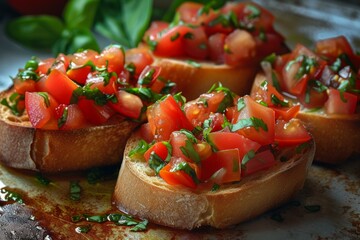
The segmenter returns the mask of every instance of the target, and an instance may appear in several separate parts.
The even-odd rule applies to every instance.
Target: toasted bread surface
[[[210,62],[196,62],[196,64],[183,60],[167,58],[163,58],[154,56],[154,65],[161,67],[161,71],[160,76],[171,81],[176,83],[176,89],[182,92],[183,97],[184,96],[189,100],[197,98],[200,94],[205,92],[211,88],[215,84],[220,83],[224,86],[227,87],[237,94],[241,96],[246,94],[250,91],[253,80],[257,71],[257,66],[253,64],[246,66],[238,66],[234,67],[223,64],[218,65]]]
[[[204,226],[211,226],[217,228],[225,228],[257,216],[262,213],[287,201],[303,186],[308,167],[312,162],[315,149],[313,144],[305,154],[295,156],[285,163],[280,163],[270,169],[244,178],[237,183],[222,185],[218,191],[211,191],[211,187],[193,191],[186,188],[170,185],[154,174],[144,161],[132,159],[128,156],[129,151],[135,147],[140,137],[132,134],[126,146],[123,161],[118,178],[113,197],[114,202],[119,209],[158,224],[181,229],[192,229]]]
[[[68,171],[88,169],[92,167],[110,165],[120,163],[124,147],[127,139],[133,130],[139,123],[131,121],[119,116],[114,116],[104,125],[72,130],[45,130],[32,128],[30,123],[26,114],[20,117],[14,116],[7,107],[0,105],[0,161],[6,165],[15,168],[53,173],[63,171]],[[11,94],[11,89],[0,94],[1,99]]]
[[[301,120],[302,120],[307,128],[311,133],[316,143],[316,151],[314,159],[316,161],[331,164],[338,164],[345,161],[353,154],[360,154],[360,114],[358,113],[352,115],[338,114],[327,114],[321,111],[310,112],[305,109],[301,109],[297,116]],[[264,74],[260,73],[257,75],[251,90],[251,96],[255,93],[260,85],[266,78]]]

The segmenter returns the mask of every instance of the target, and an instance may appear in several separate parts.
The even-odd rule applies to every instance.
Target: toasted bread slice
[[[302,120],[312,134],[316,143],[316,153],[313,161],[316,161],[331,164],[338,164],[348,159],[352,154],[360,154],[360,114],[358,113],[353,115],[327,114],[321,111],[313,112],[309,112],[302,108],[296,117]],[[266,78],[264,74],[260,73],[256,76],[251,92],[255,93],[260,85]]]
[[[197,98],[200,94],[210,89],[215,83],[222,83],[223,86],[229,88],[235,93],[241,96],[249,93],[254,78],[258,69],[256,65],[254,64],[247,66],[238,66],[234,67],[223,64],[218,65],[210,62],[196,62],[196,64],[183,60],[158,57],[154,56],[154,65],[161,67],[161,71],[160,76],[171,81],[176,83],[176,89],[182,92],[183,97],[184,96],[189,100]]]
[[[114,116],[104,125],[72,130],[50,130],[36,129],[32,127],[26,114],[19,117],[12,114],[9,108],[0,104],[0,162],[10,167],[22,169],[39,171],[51,173],[63,171],[68,171],[88,169],[92,167],[110,165],[120,163],[126,140],[138,123],[131,121],[119,116]],[[11,89],[0,94],[0,99],[8,96],[12,93]]]
[[[225,228],[257,216],[262,213],[287,201],[303,186],[307,171],[312,162],[315,149],[313,144],[302,154],[295,154],[286,162],[281,162],[269,169],[244,178],[240,182],[223,185],[216,191],[212,191],[208,188],[194,191],[184,188],[169,185],[159,177],[148,167],[146,162],[128,157],[129,151],[134,148],[139,140],[139,136],[135,134],[130,137],[125,149],[123,161],[118,178],[113,197],[116,206],[121,210],[158,224],[181,229],[192,229],[204,226],[211,226],[217,228]],[[289,149],[285,154],[293,153],[294,149]]]

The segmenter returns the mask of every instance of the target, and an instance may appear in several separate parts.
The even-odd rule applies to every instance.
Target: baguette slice
[[[360,114],[348,115],[333,114],[329,115],[322,112],[307,112],[303,109],[298,113],[297,118],[301,119],[313,136],[316,143],[316,151],[314,161],[332,164],[340,164],[354,154],[360,154]],[[257,75],[252,88],[251,93],[255,93],[260,85],[266,78],[264,74],[260,73]]]
[[[281,162],[268,170],[259,172],[244,178],[237,183],[223,185],[216,191],[201,189],[195,192],[188,189],[170,185],[154,174],[144,161],[128,158],[129,151],[135,147],[140,138],[134,133],[127,143],[122,164],[115,189],[113,199],[117,207],[121,210],[158,224],[181,229],[192,229],[204,226],[211,226],[217,228],[225,228],[255,217],[274,207],[278,206],[287,201],[303,186],[308,169],[312,162],[315,150],[313,142],[303,154],[294,155],[286,162]],[[282,153],[288,155],[294,153],[294,148]]]
[[[36,129],[32,127],[26,114],[20,117],[15,117],[7,107],[0,105],[0,162],[9,167],[50,173],[88,169],[93,167],[111,165],[120,163],[124,147],[129,136],[138,123],[127,120],[124,117],[116,116],[112,118],[104,125],[66,131],[58,130],[48,130]],[[0,99],[11,95],[12,90],[10,89],[0,93]]]
[[[197,62],[198,66],[184,60],[153,56],[154,60],[153,65],[161,67],[161,72],[160,76],[171,81],[176,83],[176,89],[182,92],[182,96],[186,96],[187,100],[192,100],[198,97],[202,93],[210,89],[215,84],[221,82],[223,86],[229,88],[235,93],[241,96],[249,93],[254,78],[258,69],[257,65],[253,64],[246,66],[238,66],[234,67],[223,64],[216,64],[209,62]]]

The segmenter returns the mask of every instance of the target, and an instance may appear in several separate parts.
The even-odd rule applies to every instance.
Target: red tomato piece
[[[277,120],[276,124],[275,125],[275,141],[280,147],[287,146],[292,146],[300,144],[308,141],[312,138],[300,120],[296,119],[291,119],[291,120],[287,122],[283,120]]]
[[[140,75],[138,79],[138,83],[141,87],[141,85],[149,86],[153,84],[155,82],[161,71],[161,68],[157,66],[153,66],[147,65],[143,70]]]
[[[244,100],[245,106],[240,112],[236,113],[233,119],[232,118],[233,129],[237,129],[239,127],[239,123],[244,123],[244,121],[250,123],[250,119],[253,126],[248,126],[235,131],[242,135],[248,138],[261,144],[261,145],[265,145],[273,143],[275,134],[274,130],[275,122],[275,115],[274,111],[270,108],[264,106],[256,102],[248,96],[244,96]]]
[[[18,78],[13,79],[15,92],[17,92],[19,94],[25,94],[25,92],[32,92],[36,91],[36,82],[33,80],[22,80]]]
[[[225,56],[225,63],[231,66],[235,66],[241,64],[246,64],[252,61],[256,54],[256,42],[253,36],[248,32],[244,30],[236,29],[226,37],[225,42],[224,48]]]
[[[87,126],[87,122],[82,112],[77,104],[71,104],[69,105],[61,104],[55,109],[57,114],[58,124],[60,121],[61,125],[61,126],[58,127],[62,130],[70,130],[82,128]]]
[[[215,62],[219,64],[224,63],[225,59],[224,58],[224,53],[225,55],[224,48],[226,35],[222,33],[217,33],[210,36],[209,35],[208,42],[210,59]]]
[[[347,37],[341,36],[337,36],[339,37],[330,38],[317,41],[315,45],[315,51],[316,53],[327,57],[331,59],[331,61],[335,60],[340,55],[343,53],[347,54],[350,58],[352,58],[354,54],[354,52],[350,44],[346,38]]]
[[[133,64],[135,67],[135,71],[134,75],[136,79],[137,79],[146,66],[152,64],[154,60],[149,51],[144,48],[134,48],[126,51],[125,59],[125,63],[128,64]]]
[[[100,55],[97,62],[97,65],[103,67],[107,66],[108,73],[109,72],[115,72],[118,76],[124,67],[125,57],[125,50],[121,47],[118,45],[110,45],[103,50]]]
[[[144,157],[147,162],[148,162],[152,154],[156,154],[158,156],[164,161],[165,161],[169,153],[167,148],[165,144],[162,142],[157,142],[149,148],[144,154]]]
[[[187,138],[186,135],[178,131],[175,131],[171,133],[169,141],[172,147],[172,156],[179,158],[181,158],[188,162],[193,162],[193,160],[185,156],[181,150],[181,148],[185,147]]]
[[[356,107],[358,99],[356,95],[351,93],[346,92],[340,93],[340,91],[336,89],[332,88],[329,88],[328,93],[329,97],[324,106],[326,114],[354,114],[356,110]]]
[[[113,111],[109,106],[105,105],[104,106],[96,105],[94,101],[89,99],[86,99],[80,98],[77,103],[84,116],[88,122],[93,124],[98,125],[105,123],[114,113],[114,109]]]
[[[201,169],[202,167],[200,178],[201,181],[205,181],[211,178],[215,182],[219,184],[227,183],[232,182],[239,181],[241,177],[241,171],[239,153],[238,149],[231,149],[227,150],[222,150],[215,153],[205,160],[201,161]]]
[[[86,84],[89,84],[91,89],[95,89],[95,88],[99,89],[102,93],[107,94],[114,94],[117,90],[117,84],[116,82],[117,80],[116,76],[111,76],[109,80],[108,78],[108,82],[105,82],[104,76],[97,72],[93,72],[88,75],[86,82]]]
[[[281,119],[287,121],[288,121],[293,118],[295,118],[298,113],[300,110],[300,105],[295,105],[291,107],[273,107],[272,109],[274,110],[275,114],[275,118],[277,119]]]
[[[34,128],[51,129],[58,129],[57,125],[57,121],[55,113],[55,109],[58,105],[57,101],[49,94],[44,92],[25,92],[25,105],[27,113],[29,117],[29,120]]]
[[[275,165],[277,163],[272,152],[270,150],[266,150],[255,154],[255,156],[248,161],[242,169],[241,174],[244,177],[260,171],[268,169]]]
[[[185,171],[181,170],[174,171],[174,168],[183,160],[179,159],[181,160],[173,160],[159,171],[159,176],[166,182],[171,185],[180,185],[191,188],[195,189],[197,185],[190,175],[188,175]]]
[[[66,73],[69,78],[74,81],[80,84],[84,85],[90,72],[91,72],[91,67],[89,66],[85,66],[83,67],[75,67],[68,70],[67,71]]]
[[[252,150],[256,152],[261,146],[260,144],[249,139],[237,133],[229,132],[212,132],[208,134],[208,138],[211,143],[219,150],[239,149],[238,150],[239,154],[239,158],[242,159],[246,153]]]
[[[117,99],[117,103],[109,102],[109,105],[117,112],[125,116],[130,118],[137,119],[140,117],[142,111],[143,105],[144,107],[142,100],[137,96],[131,93],[129,93],[123,90],[120,90],[115,93]]]
[[[69,78],[65,74],[55,69],[50,72],[44,84],[44,90],[50,94],[60,103],[69,104],[74,90],[78,88],[79,86]]]
[[[189,32],[185,35],[184,40],[184,47],[186,56],[199,60],[203,60],[207,58],[208,54],[208,40],[205,32],[203,28],[201,27],[197,27],[195,28],[189,28]]]
[[[156,40],[159,34],[169,26],[169,23],[162,21],[153,21],[150,26],[146,31],[144,34],[143,41],[147,42],[148,40],[152,41]]]
[[[154,135],[155,139],[159,141],[164,140],[168,140],[172,132],[182,129],[186,129],[191,131],[194,128],[186,117],[184,112],[181,109],[179,105],[171,95],[168,95],[165,99],[150,106],[147,111],[147,115],[152,134]]]
[[[47,74],[52,65],[54,64],[55,60],[54,58],[47,58],[49,59],[42,60],[40,61],[38,66],[37,71],[39,75],[46,74]]]

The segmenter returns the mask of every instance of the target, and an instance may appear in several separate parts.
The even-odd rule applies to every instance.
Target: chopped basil
[[[328,88],[318,80],[310,80],[308,84],[310,84],[314,90],[320,93],[326,91]]]
[[[102,223],[107,221],[107,215],[96,215],[98,216],[94,215],[96,216],[90,216],[86,217],[86,221],[91,222],[93,222]]]
[[[76,181],[71,181],[70,184],[70,199],[74,201],[79,201],[81,196],[81,188],[78,182]]]
[[[281,92],[280,82],[279,81],[275,71],[273,70],[272,69],[272,73],[271,75],[272,79],[272,83],[274,87],[275,87],[277,91]]]
[[[346,64],[346,65],[350,66],[352,70],[356,72],[357,70],[356,68],[349,57],[346,53],[343,53],[339,55],[339,58],[345,62]]]
[[[72,216],[71,219],[72,222],[75,223],[82,221],[85,219],[83,215],[74,215],[76,216]]]
[[[39,63],[35,58],[31,58],[33,59],[28,60],[25,65],[25,69],[34,70],[36,70],[38,67]]]
[[[330,69],[334,71],[334,72],[338,72],[340,69],[342,64],[341,59],[340,57],[336,59],[332,65],[331,67],[330,65]]]
[[[136,232],[140,231],[143,231],[147,229],[148,222],[149,221],[145,219],[145,220],[142,221],[138,223],[133,227],[129,230],[132,231]]]
[[[346,92],[348,88],[349,84],[349,81],[347,80],[343,81],[342,80],[338,88],[340,95],[341,100],[345,103],[347,103],[347,99],[344,96],[344,92]]]
[[[153,78],[154,74],[157,71],[153,68],[152,68],[147,72],[146,72],[144,77],[138,80],[138,84],[142,85],[146,85],[150,84]]]
[[[244,98],[242,97],[238,99],[237,106],[237,111],[241,111],[244,107],[245,109],[246,104],[245,106]]]
[[[156,49],[158,42],[154,40],[151,40],[149,36],[146,40],[147,45],[149,46],[151,51],[154,51]]]
[[[259,101],[257,102],[263,106],[268,107],[268,104],[265,102],[261,100],[262,101]]]
[[[242,169],[246,169],[246,165],[253,157],[254,159],[255,153],[255,152],[253,149],[251,150],[245,154],[241,162],[241,167]]]
[[[176,101],[178,104],[179,102],[181,106],[185,106],[184,105],[186,101],[186,99],[181,93],[181,92],[174,94],[173,97]]]
[[[273,64],[275,62],[276,58],[276,55],[277,54],[273,53],[269,55],[264,58],[263,61],[270,62],[268,63]]]
[[[220,113],[224,113],[227,108],[233,106],[233,103],[234,101],[232,92],[227,88],[221,87],[222,88],[217,88],[218,90],[216,91],[221,91],[225,93],[225,95],[223,99],[220,103],[216,111],[216,112]]]
[[[271,101],[275,106],[288,107],[289,107],[289,103],[286,99],[282,100],[279,99],[275,94],[271,94]]]
[[[196,151],[191,140],[190,141],[189,138],[185,141],[185,146],[181,146],[180,149],[183,154],[187,157],[194,161],[195,163],[199,164],[201,160],[199,155]]]
[[[65,107],[63,111],[63,113],[59,119],[58,120],[58,128],[60,128],[66,123],[68,116],[68,107]]]
[[[160,171],[167,163],[162,159],[154,152],[151,152],[150,157],[148,161],[149,167],[155,171],[156,175],[158,175]]]
[[[259,128],[261,128],[265,131],[268,131],[268,128],[266,124],[262,119],[254,117],[249,117],[251,118],[241,119],[235,124],[232,124],[230,127],[231,131],[234,132],[241,129],[249,127],[253,127],[257,130],[255,131],[259,131]]]
[[[257,7],[253,5],[249,4],[247,6],[246,4],[245,11],[245,12],[249,11],[252,13],[247,17],[250,19],[254,19],[260,17],[261,13],[261,10]]]
[[[50,100],[48,94],[49,93],[43,92],[38,92],[37,94],[43,98],[44,100],[44,102],[47,108],[51,107],[50,106]]]
[[[141,88],[128,88],[122,89],[129,93],[131,93],[138,96],[139,97],[144,101],[151,102],[149,103],[153,103],[155,102],[163,97],[163,95],[161,94],[156,93],[149,88],[139,87]]]
[[[0,190],[1,194],[4,194],[4,197],[5,201],[12,201],[17,202],[21,204],[25,203],[24,202],[20,194],[13,191],[8,190],[4,188],[3,188]]]
[[[208,107],[208,105],[207,98],[202,97],[200,96],[197,101],[197,104],[200,104],[204,106],[204,107]]]
[[[130,151],[128,156],[132,158],[143,155],[149,148],[150,147],[148,143],[145,141],[141,139],[138,143],[136,147]]]
[[[214,192],[218,191],[220,187],[220,185],[215,183],[216,184],[213,184],[211,191]]]
[[[77,103],[79,98],[79,97],[83,96],[87,99],[92,100],[94,101],[96,105],[102,106],[108,103],[109,101],[115,103],[117,102],[117,97],[113,94],[105,94],[102,92],[97,88],[90,88],[91,84],[88,84],[82,87],[79,87],[73,91],[70,103]]]
[[[40,78],[38,74],[31,69],[24,69],[26,70],[21,70],[17,75],[17,77],[21,80],[26,81],[24,80],[29,80],[38,81]]]
[[[265,32],[263,28],[261,28],[260,31],[259,35],[259,39],[263,41],[264,42],[268,41],[267,40],[267,37]]]
[[[181,36],[179,32],[176,32],[175,35],[171,36],[170,39],[171,41],[175,41],[176,40]]]
[[[314,213],[312,212],[317,212],[321,210],[321,206],[319,205],[305,205],[304,208],[308,211]]]
[[[87,225],[79,226],[75,228],[75,232],[80,233],[88,233],[91,229],[92,226],[89,224]]]
[[[23,114],[24,109],[19,109],[18,103],[23,100],[24,100],[25,96],[17,93],[12,93],[9,98],[10,103],[6,98],[1,99],[0,104],[1,104],[9,108],[14,115],[19,116]]]
[[[180,132],[185,135],[186,135],[187,139],[190,140],[191,143],[197,143],[197,138],[195,137],[191,131],[185,129],[181,129]]]
[[[126,64],[124,68],[129,72],[132,77],[134,75],[136,71],[136,67],[134,63],[130,62],[131,63]]]
[[[194,39],[194,34],[190,32],[186,32],[188,33],[185,33],[184,38],[187,39]]]
[[[177,164],[170,169],[170,172],[183,171],[191,177],[197,185],[199,183],[199,179],[197,177],[195,170],[190,166],[188,162],[179,162],[181,163]]]
[[[200,68],[201,66],[201,64],[193,60],[186,60],[187,63],[192,66],[196,68]]]
[[[232,11],[230,11],[230,12],[226,14],[222,14],[218,15],[215,19],[212,20],[207,24],[211,27],[216,26],[214,25],[220,24],[224,27],[226,28],[229,27],[239,28],[240,27],[238,21],[236,14]]]
[[[40,173],[37,173],[35,177],[38,182],[45,186],[48,186],[51,182],[51,180],[45,177]]]

